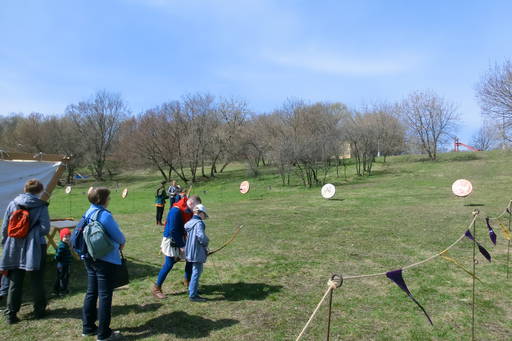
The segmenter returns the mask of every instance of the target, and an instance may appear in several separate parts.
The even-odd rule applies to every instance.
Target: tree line
[[[49,115],[39,113],[6,115],[0,118],[0,149],[39,153],[55,153],[73,156],[68,168],[68,182],[78,168],[86,167],[95,178],[102,180],[115,174],[121,169],[150,167],[158,170],[164,179],[178,178],[187,183],[213,177],[222,172],[232,161],[244,161],[251,175],[257,175],[261,166],[273,166],[279,174],[283,184],[290,184],[290,175],[296,175],[307,188],[324,182],[329,170],[335,166],[338,175],[341,168],[346,176],[347,156],[354,163],[357,176],[371,175],[376,157],[382,156],[385,163],[387,156],[408,153],[422,153],[435,161],[440,150],[450,145],[460,115],[455,104],[431,91],[415,91],[396,103],[375,104],[352,110],[340,102],[309,103],[302,100],[288,100],[270,113],[255,114],[243,99],[218,97],[205,93],[187,94],[180,99],[167,102],[138,114],[132,114],[124,99],[118,94],[102,90],[86,100],[68,105],[63,114]],[[476,95],[480,102],[485,121],[471,143],[483,150],[504,146],[511,141],[512,117],[512,63],[508,62],[491,67],[476,86]]]

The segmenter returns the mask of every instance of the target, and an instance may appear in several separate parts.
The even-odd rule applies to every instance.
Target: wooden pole
[[[332,309],[332,305],[333,291],[331,288],[329,298],[328,317],[327,330],[326,341],[329,341],[330,339],[330,329],[331,323]]]
[[[473,223],[473,238],[474,236],[473,243],[473,272],[474,276],[472,278],[472,340],[474,341],[475,339],[475,292],[476,278],[475,280],[476,274],[476,219]]]
[[[61,163],[61,165],[59,165],[57,170],[51,180],[46,187],[42,195],[41,196],[41,200],[48,201],[50,197],[52,192],[56,186],[60,177],[63,173],[65,169],[66,168],[64,163]]]
[[[509,279],[510,265],[509,267],[510,261],[510,250],[511,242],[509,239],[508,243],[507,252],[507,279]],[[508,231],[511,232],[511,224],[512,214],[509,209],[508,214],[509,212],[508,219]]]

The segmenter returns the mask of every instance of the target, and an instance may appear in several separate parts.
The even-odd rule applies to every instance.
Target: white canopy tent
[[[41,198],[48,201],[50,195],[54,188],[65,167],[66,158],[56,155],[36,154],[36,155],[21,153],[12,153],[0,152],[0,220],[2,220],[7,206],[12,199],[17,195],[23,192],[23,187],[27,180],[35,178],[43,183],[45,192]]]

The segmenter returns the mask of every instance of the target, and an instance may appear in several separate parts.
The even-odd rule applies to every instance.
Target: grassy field
[[[284,187],[270,169],[264,169],[259,177],[250,179],[252,188],[246,196],[238,193],[238,185],[245,177],[244,167],[233,167],[216,179],[194,185],[193,193],[201,196],[210,213],[207,228],[212,250],[228,239],[239,224],[246,225],[233,243],[210,258],[202,275],[200,290],[210,301],[204,304],[190,303],[182,285],[183,262],[173,269],[164,285],[164,292],[171,294],[166,300],[156,300],[149,293],[163,259],[158,253],[162,230],[154,226],[153,193],[160,179],[157,175],[139,173],[120,176],[117,183],[107,183],[114,191],[110,208],[127,236],[126,248],[132,280],[128,287],[114,293],[112,327],[121,330],[127,339],[168,340],[196,339],[207,340],[294,340],[326,289],[326,283],[332,272],[350,275],[387,271],[421,260],[443,249],[462,234],[471,220],[473,209],[480,208],[482,217],[499,215],[512,197],[511,184],[512,153],[492,152],[445,154],[436,162],[423,161],[420,156],[390,157],[385,164],[378,160],[373,177],[338,179],[334,170],[327,179],[338,187],[334,200],[322,200],[319,188],[305,189],[297,182]],[[434,327],[429,325],[422,313],[402,291],[385,277],[346,281],[334,294],[331,340],[468,340],[471,336],[471,277],[448,262],[438,259],[403,273],[411,291],[432,316]],[[477,273],[483,283],[477,283],[476,338],[480,340],[509,340],[512,315],[511,279],[506,279],[506,242],[497,228],[498,243],[495,248],[490,242],[482,218],[477,225],[477,237],[494,257],[490,264],[478,255]],[[50,298],[48,317],[42,320],[30,320],[30,289],[20,315],[23,321],[13,327],[1,322],[0,340],[53,339],[67,340],[80,338],[81,329],[80,313],[85,289],[85,275],[82,263],[72,263],[71,294],[63,298]],[[85,193],[92,182],[75,186],[69,196],[61,188],[55,189],[50,208],[51,217],[80,217],[88,205]],[[327,308],[324,304],[305,336],[305,340],[320,340],[325,337]],[[474,193],[465,200],[451,195],[451,183],[460,177],[473,181]],[[449,253],[471,269],[472,243],[464,240]],[[46,288],[51,291],[55,274],[55,263],[49,259]],[[123,187],[129,187],[129,196],[122,200],[120,194]]]

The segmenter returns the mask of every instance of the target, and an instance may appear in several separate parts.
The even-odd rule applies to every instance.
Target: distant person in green
[[[162,180],[161,185],[158,189],[157,189],[155,197],[156,215],[156,225],[162,225],[163,227],[162,219],[165,207],[166,201],[169,198],[166,192],[165,186],[166,182]]]
[[[70,265],[72,261],[72,256],[69,244],[70,242],[71,232],[68,228],[64,228],[60,230],[60,238],[61,240],[58,245],[56,252],[55,259],[57,263],[57,276],[56,281],[54,286],[54,290],[55,294],[60,295],[64,295],[69,293],[68,287],[70,270]]]

